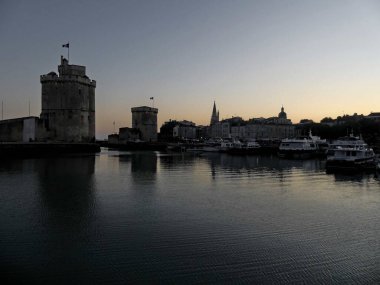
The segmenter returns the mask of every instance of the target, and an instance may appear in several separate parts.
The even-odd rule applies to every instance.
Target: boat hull
[[[359,170],[357,171],[370,170],[376,170],[376,162],[375,158],[365,158],[367,159],[349,160],[327,160],[326,163],[326,169],[328,172],[339,171],[354,171]]]
[[[260,154],[260,148],[253,148],[249,149],[241,148],[232,148],[225,151],[225,152],[232,155],[253,155]]]
[[[307,159],[317,157],[318,155],[316,150],[280,150],[278,151],[278,155],[280,158],[299,159]]]

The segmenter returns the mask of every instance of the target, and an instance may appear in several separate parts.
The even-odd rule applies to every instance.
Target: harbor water
[[[375,173],[365,174],[326,174],[324,160],[286,160],[271,156],[235,156],[224,154],[209,154],[197,155],[154,152],[126,152],[103,149],[101,153],[88,156],[79,155],[53,158],[29,159],[4,159],[0,161],[0,271],[3,281],[19,284],[195,284],[236,283],[240,284],[269,283],[273,284],[294,283],[317,284],[380,284],[380,180]]]

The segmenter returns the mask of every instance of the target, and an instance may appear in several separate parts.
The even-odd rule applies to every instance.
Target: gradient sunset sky
[[[96,96],[96,121],[97,137],[102,138],[113,131],[113,120],[117,127],[131,126],[131,107],[151,104],[150,97],[155,97],[155,107],[159,108],[158,127],[168,119],[191,120],[198,124],[209,124],[214,99],[222,117],[240,116],[246,118],[276,116],[283,104],[290,119],[295,123],[304,118],[318,121],[326,116],[335,117],[344,114],[368,114],[372,111],[380,111],[380,0],[279,1],[158,1],[14,1],[0,0],[0,98],[4,103],[4,119],[27,116],[29,100],[31,105],[31,115],[39,116],[41,108],[41,87],[38,76],[57,70],[61,54],[67,56],[67,50],[61,46],[70,41],[70,64],[86,65],[88,77],[97,81]]]

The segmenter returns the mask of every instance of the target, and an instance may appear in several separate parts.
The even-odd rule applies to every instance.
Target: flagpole
[[[3,121],[3,99],[2,102],[2,109],[1,118]]]
[[[69,53],[70,46],[68,41],[68,61],[70,64]]]
[[[152,100],[152,108],[154,108],[154,97],[150,97],[150,100]]]

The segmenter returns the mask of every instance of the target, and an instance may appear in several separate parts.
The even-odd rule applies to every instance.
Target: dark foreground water
[[[15,283],[61,284],[116,284],[247,283],[354,283],[369,284],[380,283],[380,180],[374,174],[350,176],[325,174],[323,161],[314,160],[300,161],[279,160],[275,157],[236,157],[227,155],[187,156],[149,152],[143,153],[113,152],[103,151],[100,155],[49,159],[3,160],[0,164],[0,279]]]

